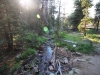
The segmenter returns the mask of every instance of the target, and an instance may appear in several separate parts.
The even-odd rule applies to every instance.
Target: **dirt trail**
[[[80,72],[77,74],[75,75],[100,75],[100,54],[96,55],[97,54],[93,55],[84,55],[84,54],[80,57],[84,60],[86,61],[78,61],[78,64],[76,65],[79,70],[80,68]],[[99,54],[100,52],[100,44],[96,44],[95,47],[96,45],[96,49],[95,49]]]
[[[78,68],[81,70],[79,74],[76,75],[100,75],[100,55],[91,56],[87,55],[83,55],[82,58],[83,59],[87,60],[83,62],[81,62],[79,63]]]

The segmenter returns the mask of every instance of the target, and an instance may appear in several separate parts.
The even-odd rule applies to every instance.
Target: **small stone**
[[[77,59],[78,61],[82,61],[83,62],[87,60],[83,59]]]
[[[81,70],[79,69],[73,68],[75,69],[73,69],[75,73],[79,74]]]
[[[50,75],[50,71],[46,71],[46,75]]]
[[[54,73],[50,73],[50,75],[56,75]]]
[[[29,73],[28,75],[34,75],[30,73]]]
[[[29,66],[27,65],[23,66],[27,69],[29,69]]]
[[[76,55],[81,56],[83,55],[79,52],[76,52]]]
[[[53,70],[53,66],[49,66],[49,70]]]
[[[18,58],[19,59],[21,55],[22,54],[17,54],[16,58]]]
[[[21,60],[20,63],[21,64],[25,61]]]
[[[74,71],[72,69],[70,72],[69,70],[69,75],[74,75]]]
[[[18,75],[16,70],[14,73],[14,75]],[[1,75],[1,74],[0,73],[0,75]]]
[[[41,57],[44,55],[42,54],[37,54]]]
[[[76,46],[76,44],[73,44],[74,49]]]
[[[67,64],[68,63],[68,59],[65,57],[64,59],[64,63]]]
[[[23,71],[23,74],[21,75],[27,75],[29,73],[27,71]]]
[[[38,66],[36,66],[35,68],[34,66],[34,71],[36,72],[40,71],[38,69]]]

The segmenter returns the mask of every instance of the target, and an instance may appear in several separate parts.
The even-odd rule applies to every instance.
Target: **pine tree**
[[[86,36],[86,26],[89,22],[90,21],[89,16],[89,14],[88,9],[92,6],[92,2],[91,4],[92,0],[81,0],[82,2],[81,7],[82,5],[83,10],[82,11],[84,15],[83,19],[81,21],[80,25],[78,27],[81,32],[83,32],[84,36]]]
[[[81,21],[81,20],[84,16],[82,11],[83,9],[81,5],[82,1],[80,0],[75,0],[74,4],[75,8],[75,10],[68,19],[69,19],[69,22],[72,26],[74,31],[75,30],[79,30],[77,28]]]
[[[94,24],[96,24],[96,29],[98,32],[99,27],[100,15],[100,2],[98,2],[95,7],[96,9],[96,13],[94,21]]]

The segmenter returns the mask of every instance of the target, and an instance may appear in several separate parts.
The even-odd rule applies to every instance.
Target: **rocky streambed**
[[[35,56],[29,56],[29,58],[25,61],[24,61],[19,69],[12,74],[13,75],[98,75],[100,74],[99,69],[100,64],[99,61],[100,63],[99,59],[98,61],[99,55],[93,57],[92,55],[85,55],[78,52],[71,52],[67,50],[66,49],[66,48],[57,47],[54,43],[50,43],[49,41],[45,43],[42,47],[44,49],[41,49],[37,50],[37,52]],[[98,71],[95,71],[96,70]]]

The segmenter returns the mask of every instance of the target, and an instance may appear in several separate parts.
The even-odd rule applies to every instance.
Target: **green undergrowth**
[[[76,47],[76,51],[86,54],[88,54],[94,51],[94,46],[89,44],[90,43],[83,42],[78,43],[78,46]]]
[[[100,35],[98,31],[94,30],[87,30],[87,36],[86,34],[85,38],[91,39],[93,42],[100,43]]]
[[[94,48],[93,45],[92,45],[89,43],[83,41],[82,35],[77,33],[75,34],[70,34],[63,32],[65,33],[61,32],[59,35],[59,38],[56,38],[54,37],[57,35],[53,34],[53,38],[55,38],[54,40],[57,46],[60,47],[65,47],[69,50],[73,52],[74,51],[80,52],[86,54],[88,54],[92,52],[93,50],[94,52]],[[65,40],[67,40],[72,41],[77,43],[69,43],[64,41]],[[74,47],[75,46],[77,47]]]
[[[94,51],[94,46],[93,46],[88,43],[84,42],[79,42],[76,44],[67,44],[66,47],[66,49],[67,47],[69,51],[70,50],[72,52],[80,52],[85,54],[89,54]],[[73,45],[76,45],[76,47],[73,47]]]
[[[13,75],[11,74],[20,68],[20,63],[18,63],[14,65],[11,69],[9,75]]]
[[[6,64],[0,67],[0,73],[7,69],[8,67],[8,65]]]
[[[36,51],[35,49],[28,48],[25,52],[21,54],[20,58],[23,59],[27,58],[28,56],[33,55],[37,52]]]
[[[20,39],[23,43],[24,40],[24,45],[25,43],[24,47],[36,48],[40,46],[45,42],[48,40],[43,36],[41,36],[35,33],[31,32],[25,32],[27,33],[20,37],[22,38]]]
[[[58,39],[70,40],[71,41],[78,42],[82,39],[82,35],[80,34],[79,34],[75,33],[77,34],[73,33],[75,34],[64,32],[59,32],[59,36]],[[56,38],[56,34],[54,34],[53,33],[52,38]]]
[[[17,70],[20,66],[20,61],[26,59],[31,55],[34,55],[36,52],[36,50],[31,48],[27,48],[21,55],[20,57],[15,59],[15,64],[10,70],[10,74],[8,75],[10,75]]]
[[[97,34],[97,31],[93,29],[88,29],[87,32],[87,34]]]

